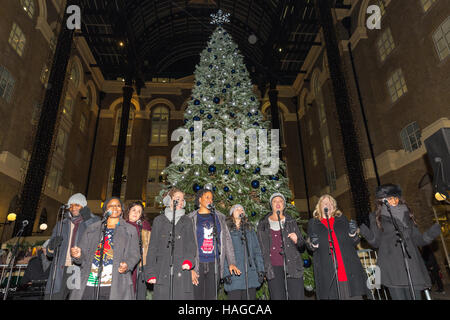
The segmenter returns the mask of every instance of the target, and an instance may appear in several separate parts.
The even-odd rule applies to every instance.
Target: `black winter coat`
[[[168,246],[169,236],[172,230],[172,225],[165,215],[161,214],[154,219],[152,227],[152,232],[146,262],[145,271],[147,279],[156,277],[156,282],[154,286],[153,300],[166,300],[170,299],[170,270],[171,250]],[[179,219],[175,226],[174,272],[173,282],[174,286],[174,300],[193,300],[193,286],[192,282],[191,271],[187,270],[182,270],[182,265],[185,260],[189,260],[193,266],[196,254],[196,245],[193,230],[192,221],[186,214]]]
[[[305,248],[305,241],[302,236],[296,221],[289,214],[285,214],[285,226],[283,230],[283,237],[286,247],[287,277],[292,278],[303,279],[303,261],[301,254]],[[273,213],[268,213],[259,221],[257,230],[258,238],[264,261],[264,266],[266,273],[266,277],[269,281],[275,278],[273,267],[271,263],[270,253],[270,249],[272,241],[270,230],[269,217]],[[296,245],[291,239],[287,237],[289,233],[296,233],[298,240]]]
[[[319,237],[319,246],[316,250],[308,244],[308,249],[313,251],[313,259],[314,275],[316,287],[316,293],[317,299],[337,299],[337,292],[335,278],[333,259],[329,252],[328,229],[317,219],[314,218],[309,220],[308,227],[308,235],[315,234]],[[340,249],[348,281],[350,292],[350,296],[362,296],[368,293],[366,284],[367,276],[363,269],[361,262],[357,254],[355,246],[359,243],[360,239],[358,236],[352,238],[348,235],[349,227],[349,223],[346,217],[342,215],[339,217],[335,217],[334,230]]]
[[[390,217],[381,216],[381,224],[384,231],[378,228],[376,222],[375,213],[371,213],[369,217],[370,219],[370,231],[361,226],[361,233],[373,248],[378,248],[378,257],[377,264],[381,270],[381,284],[388,287],[395,287],[408,288],[409,284],[404,262],[401,246],[397,242],[397,236]],[[405,238],[407,249],[411,257],[408,261],[413,285],[416,290],[421,290],[431,287],[431,281],[423,260],[417,246],[424,246],[431,243],[434,237],[429,237],[426,232],[423,236],[409,217],[407,218],[407,227],[404,227],[402,223],[394,217]]]

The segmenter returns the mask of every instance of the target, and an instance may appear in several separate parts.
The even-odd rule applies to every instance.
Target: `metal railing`
[[[368,278],[367,285],[371,293],[373,300],[388,300],[388,296],[385,288],[381,287],[380,269],[376,264],[377,258],[377,252],[371,249],[362,249],[357,251],[363,267],[366,273]]]
[[[27,267],[27,264],[18,264],[13,267],[12,271],[11,280],[10,286],[8,291],[11,292],[16,292],[18,285],[19,287],[19,282],[25,271]],[[7,264],[1,264],[0,267],[1,272],[0,283],[0,293],[1,295],[5,294],[5,291],[9,275],[11,271]]]

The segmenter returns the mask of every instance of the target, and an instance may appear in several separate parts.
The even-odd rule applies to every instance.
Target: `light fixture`
[[[7,221],[10,222],[12,222],[16,220],[16,214],[14,213],[9,213],[7,217]]]
[[[39,228],[41,231],[45,231],[48,227],[46,223],[42,223],[39,227]]]
[[[120,41],[119,44],[120,47],[124,47],[124,42],[122,41]]]
[[[279,48],[279,52],[282,52],[283,49],[281,48]]]

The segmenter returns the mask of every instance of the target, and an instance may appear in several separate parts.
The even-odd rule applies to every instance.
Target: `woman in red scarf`
[[[356,222],[348,220],[337,207],[336,199],[329,195],[323,195],[319,199],[313,214],[313,218],[308,222],[308,232],[309,238],[307,242],[308,249],[313,252],[313,257],[314,273],[316,285],[316,299],[338,299],[338,288],[341,300],[358,299],[362,299],[362,296],[367,294],[367,289],[366,285],[367,277],[363,269],[355,247],[359,242],[360,238],[357,234],[357,227]],[[337,282],[339,287],[336,287],[335,260],[337,261]],[[330,237],[330,233],[334,246],[334,253],[333,255],[332,244]]]
[[[136,201],[129,204],[127,209],[124,215],[124,219],[130,224],[136,227],[138,234],[140,240],[141,238],[142,248],[142,261],[137,265],[132,274],[133,284],[136,294],[137,292],[136,299],[139,300],[146,300],[146,291],[147,289],[143,274],[140,273],[140,267],[143,271],[143,268],[146,264],[146,258],[149,244],[150,240],[151,228],[150,223],[144,219],[143,214],[144,206],[141,201]]]

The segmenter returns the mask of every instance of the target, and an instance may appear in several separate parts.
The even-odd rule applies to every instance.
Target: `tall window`
[[[420,0],[421,5],[425,13],[426,12],[427,12],[431,6],[432,6],[435,1],[436,3],[436,0]]]
[[[10,102],[15,82],[14,78],[12,76],[7,69],[2,66],[0,66],[0,97],[4,99],[8,102]]]
[[[21,0],[21,4],[23,8],[26,12],[30,18],[33,18],[35,12],[35,8],[34,1],[32,0]]]
[[[64,102],[63,109],[62,111],[64,116],[69,120],[73,119],[72,118],[73,110],[73,106],[74,102],[70,95],[68,94],[67,94]]]
[[[121,191],[120,196],[121,200],[124,200],[126,191],[127,179],[129,164],[129,157],[125,157],[125,158],[122,175]],[[107,190],[107,196],[109,199],[112,195],[113,185],[114,181],[115,165],[116,157],[114,156],[111,158],[109,176]]]
[[[155,207],[155,198],[159,193],[162,187],[161,182],[162,184],[162,172],[166,166],[166,157],[162,156],[153,156],[149,158],[149,164],[147,184],[147,198],[150,207]]]
[[[80,81],[81,72],[77,63],[73,62],[72,65],[69,78],[75,88],[78,88]]]
[[[391,76],[387,82],[388,89],[391,97],[392,102],[396,102],[399,98],[407,92],[407,88],[405,80],[401,69],[397,69]]]
[[[421,146],[421,131],[417,123],[418,122],[413,122],[401,130],[400,135],[403,147],[407,152],[411,152],[417,149]]]
[[[281,144],[284,144],[285,141],[284,136],[284,116],[280,109],[278,109],[279,125],[279,135]],[[272,120],[271,110],[270,106],[266,108],[264,114],[266,118],[266,120],[271,122]]]
[[[13,23],[12,29],[11,30],[9,39],[9,43],[16,52],[21,56],[23,55],[24,47],[25,47],[26,39],[24,34],[20,28],[16,23]]]
[[[122,109],[121,107],[117,109],[116,114],[116,120],[114,133],[114,137],[113,144],[118,144],[121,122],[122,113]],[[129,114],[129,119],[127,133],[126,145],[131,145],[132,132],[134,116],[134,112],[133,108],[131,108]]]
[[[168,108],[162,105],[158,105],[153,108],[151,119],[151,143],[167,143],[168,139],[169,112]]]
[[[389,28],[384,31],[380,37],[377,42],[377,46],[379,55],[381,61],[384,61],[387,57],[392,51],[395,47],[391,31]]]
[[[60,183],[62,175],[62,170],[61,170],[53,165],[52,165],[48,174],[47,179],[47,187],[52,190],[56,192]]]
[[[434,33],[433,36],[434,43],[440,58],[440,60],[444,60],[446,58],[450,55],[450,15],[438,28]]]
[[[65,156],[65,154],[67,146],[69,134],[61,127],[60,126],[56,142],[56,147],[55,152],[59,155],[63,157]]]

